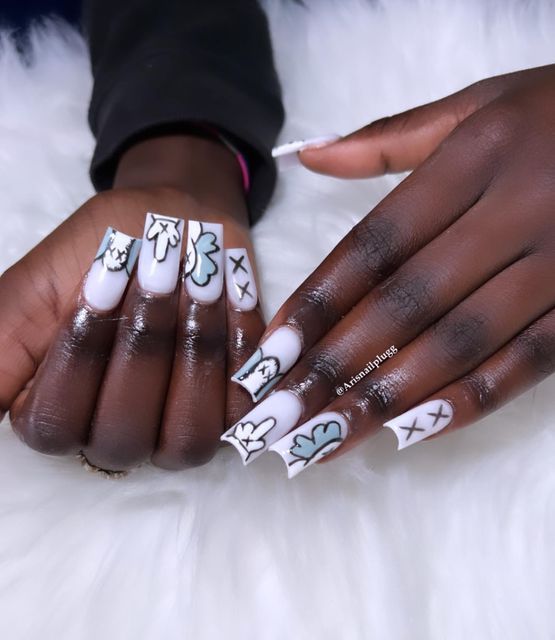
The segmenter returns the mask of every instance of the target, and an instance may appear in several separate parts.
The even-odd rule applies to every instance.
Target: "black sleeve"
[[[91,178],[98,191],[111,187],[119,156],[129,144],[153,130],[197,122],[210,124],[229,137],[245,155],[249,166],[251,181],[249,205],[253,222],[261,213],[271,196],[275,181],[275,168],[270,152],[283,121],[283,112],[279,83],[275,72],[266,16],[256,0],[84,0],[84,27],[89,40],[94,83],[89,112],[89,122],[97,143],[91,166]]]

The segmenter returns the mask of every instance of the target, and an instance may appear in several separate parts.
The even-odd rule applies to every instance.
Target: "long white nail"
[[[230,378],[245,388],[251,394],[252,400],[256,402],[271,389],[296,362],[301,352],[302,347],[299,334],[288,326],[282,326],[275,330],[259,347],[255,352],[239,370]]]
[[[444,429],[452,421],[453,415],[453,406],[447,401],[442,399],[438,399],[423,403],[387,422],[383,426],[393,430],[398,440],[398,450],[403,449],[424,439]]]
[[[237,449],[245,465],[252,461],[267,449],[270,444],[276,441],[291,429],[298,421],[302,411],[301,402],[297,396],[288,390],[281,390],[271,395],[253,409],[238,422],[221,436],[221,440],[229,442]]]
[[[233,307],[242,311],[248,311],[254,309],[257,303],[257,290],[253,272],[246,249],[240,248],[234,248],[225,250],[225,275],[227,296]]]
[[[310,148],[320,148],[338,140],[342,137],[337,134],[329,134],[308,139],[298,140],[290,142],[274,147],[272,151],[272,155],[276,160],[278,169],[281,171],[297,166],[301,164],[298,155],[299,151]]]
[[[176,286],[179,273],[180,258],[184,223],[183,219],[152,213],[148,213],[146,217],[143,239],[138,265],[138,276],[139,284],[143,290],[158,294],[169,294],[173,292]]]
[[[86,277],[83,289],[84,298],[91,307],[100,311],[107,311],[116,308],[121,300],[137,258],[142,241],[109,227],[100,245],[91,267]]]
[[[286,435],[271,446],[270,450],[279,454],[286,464],[289,478],[293,477],[309,466],[336,450],[344,441],[348,433],[348,426],[346,420],[341,414],[334,412],[326,412],[316,416]]]
[[[221,295],[223,288],[223,225],[216,223],[210,223],[195,221],[189,221],[185,265],[185,282],[188,293],[194,300],[204,303],[211,303],[216,301]]]

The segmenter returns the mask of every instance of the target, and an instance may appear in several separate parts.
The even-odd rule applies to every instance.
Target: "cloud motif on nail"
[[[218,265],[210,255],[220,251],[217,241],[216,235],[210,231],[204,231],[201,222],[200,227],[200,232],[196,239],[192,241],[192,251],[193,255],[187,255],[185,277],[190,276],[193,282],[199,286],[203,287],[208,285],[211,279],[218,271]]]
[[[289,449],[289,453],[297,459],[291,461],[291,465],[301,462],[305,465],[309,464],[316,456],[322,457],[336,449],[343,440],[340,424],[336,421],[331,421],[324,423],[320,423],[314,426],[311,432],[310,436],[300,434],[294,437],[293,442],[293,446]]]

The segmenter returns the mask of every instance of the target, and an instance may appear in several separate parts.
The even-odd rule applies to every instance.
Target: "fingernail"
[[[272,149],[272,157],[276,159],[278,170],[283,170],[288,169],[301,164],[298,155],[299,151],[310,148],[317,149],[328,145],[342,138],[337,134],[329,134],[308,139],[293,141],[277,146]]]
[[[383,426],[393,430],[398,440],[398,450],[403,449],[424,439],[442,430],[452,421],[453,415],[453,407],[448,401],[441,399],[429,401],[417,406],[410,410],[387,422]]]
[[[268,448],[281,456],[287,467],[288,477],[292,478],[309,466],[336,450],[344,441],[348,433],[348,425],[343,416],[335,412],[326,412],[316,416],[283,437]]]
[[[248,311],[254,309],[257,303],[257,290],[253,272],[246,249],[241,248],[225,249],[225,275],[227,296],[233,307],[242,311]]]
[[[210,223],[194,221],[188,221],[188,236],[185,261],[185,283],[187,291],[192,298],[198,302],[207,303],[215,302],[221,295],[223,287],[223,225],[216,223]]]
[[[178,278],[184,221],[178,218],[152,213],[148,213],[146,217],[143,239],[138,265],[138,276],[139,284],[143,290],[158,294],[169,294],[173,292],[176,286]]]
[[[301,352],[301,342],[299,334],[288,326],[282,326],[275,330],[259,347],[241,368],[230,379],[238,383],[250,393],[254,402],[256,402],[271,389],[296,362]]]
[[[121,300],[137,258],[141,244],[141,240],[127,235],[109,227],[100,245],[91,267],[86,277],[83,289],[84,298],[91,307],[100,311],[108,311],[117,307]]]
[[[281,390],[271,395],[247,414],[238,422],[221,436],[221,440],[231,443],[238,451],[245,465],[252,461],[267,449],[269,445],[275,442],[291,429],[299,420],[302,410],[301,402],[297,396],[288,390]]]

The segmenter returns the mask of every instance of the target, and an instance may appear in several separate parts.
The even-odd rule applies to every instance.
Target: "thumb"
[[[453,130],[465,119],[483,105],[483,101],[473,89],[476,84],[463,90],[437,101],[388,117],[373,122],[331,144],[315,148],[307,148],[299,152],[300,161],[307,168],[315,172],[342,178],[363,178],[410,170],[422,163]]]

